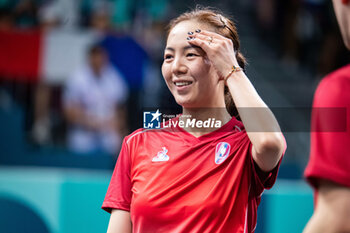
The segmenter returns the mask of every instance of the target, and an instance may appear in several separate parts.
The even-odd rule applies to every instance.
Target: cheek
[[[167,83],[171,81],[171,74],[169,65],[163,63],[162,67],[161,68],[162,75],[167,85],[169,84]]]
[[[163,62],[161,69],[162,75],[164,79],[166,79],[167,73],[167,68],[165,64]]]
[[[211,65],[210,61],[204,58],[200,60],[199,60],[192,65],[192,74],[197,77],[202,79],[210,78],[207,76],[211,76]]]

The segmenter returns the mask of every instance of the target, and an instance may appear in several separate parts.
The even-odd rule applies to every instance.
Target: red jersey
[[[311,146],[310,155],[310,159],[304,174],[308,181],[312,184],[314,188],[317,188],[317,181],[319,178],[330,180],[339,184],[350,187],[350,154],[348,148],[350,144],[350,131],[347,125],[350,121],[350,65],[347,65],[324,78],[319,85],[314,95],[312,119]],[[319,107],[326,108],[343,108],[338,112],[331,109],[320,111]]]
[[[264,188],[271,188],[275,181],[279,165],[272,171],[267,174],[263,174],[252,159],[251,150],[252,145],[241,122],[233,118],[219,129],[197,138],[178,126],[157,130],[139,130],[125,138],[122,147],[102,208],[109,212],[114,208],[130,211],[132,225],[134,233],[174,232],[178,233],[199,232],[220,232],[225,233],[254,232],[257,219],[257,208]]]

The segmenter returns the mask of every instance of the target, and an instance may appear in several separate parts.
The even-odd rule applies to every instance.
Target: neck
[[[92,69],[93,73],[94,73],[95,77],[100,78],[101,72],[100,70],[96,69]]]
[[[225,107],[221,108],[183,108],[183,114],[179,118],[183,120],[188,119],[194,119],[197,121],[199,120],[204,122],[205,121],[209,119],[213,119],[216,121],[220,121],[222,126],[228,122],[231,118],[230,114],[227,111]],[[216,126],[205,128],[203,127],[199,128],[195,127],[184,127],[184,129],[193,135],[197,137],[201,136],[205,134],[213,131],[218,129],[220,127],[214,127]]]
[[[100,77],[102,73],[103,67],[99,66],[97,66],[91,65],[90,68],[95,77],[100,78]]]

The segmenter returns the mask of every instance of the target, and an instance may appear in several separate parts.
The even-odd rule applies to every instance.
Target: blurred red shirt
[[[312,116],[312,123],[310,159],[304,173],[305,176],[312,186],[317,189],[319,179],[326,179],[345,186],[350,187],[350,156],[348,148],[350,144],[350,131],[348,125],[350,121],[350,64],[330,74],[322,80],[317,89],[314,96]]]

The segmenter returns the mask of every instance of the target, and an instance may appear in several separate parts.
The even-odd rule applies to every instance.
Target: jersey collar
[[[241,129],[243,125],[243,124],[234,117],[232,117],[228,122],[221,127],[215,130],[198,137],[195,136],[181,127],[177,124],[173,127],[173,131],[179,135],[185,142],[190,143],[196,143],[215,139],[215,138],[223,136],[227,134],[231,134],[235,132],[237,127]],[[175,117],[177,118],[172,119],[172,121],[178,121],[180,117]]]

